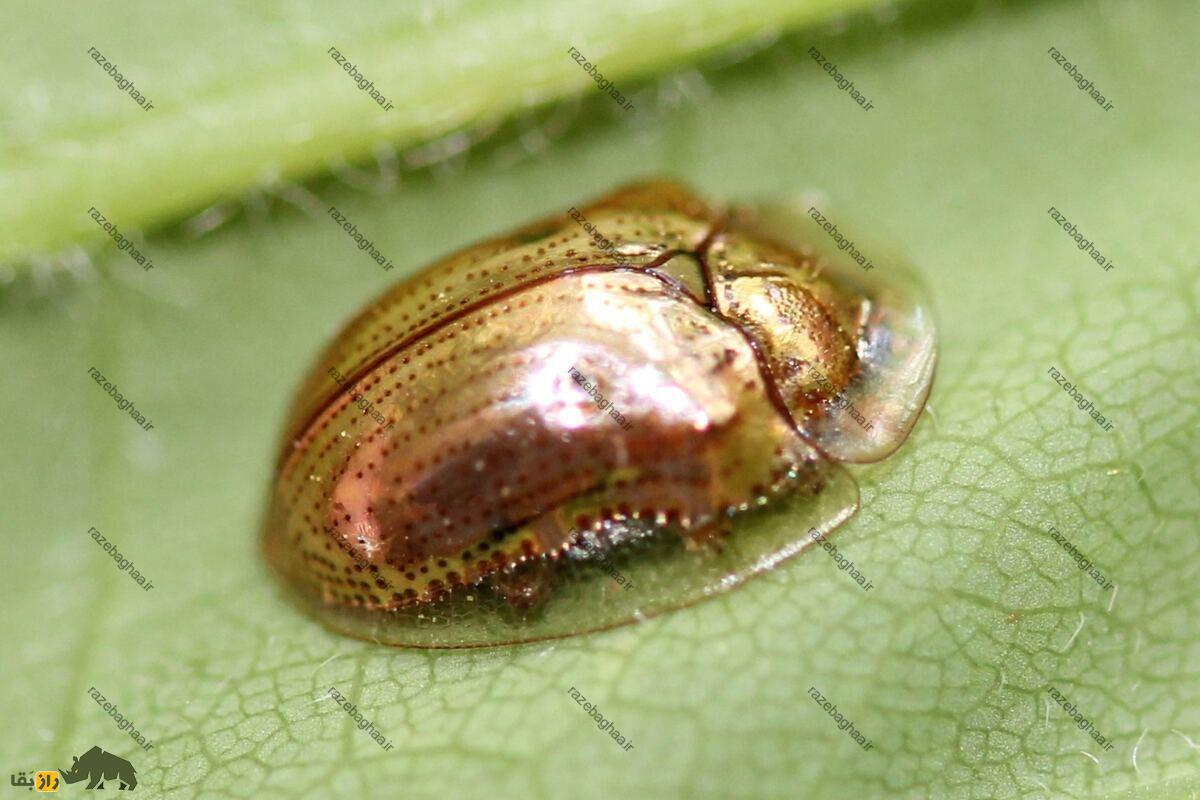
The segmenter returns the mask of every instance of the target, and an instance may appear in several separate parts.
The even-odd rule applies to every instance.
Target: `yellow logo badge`
[[[59,791],[60,785],[60,778],[59,774],[56,770],[36,771],[34,786],[35,790],[40,793],[55,793]]]

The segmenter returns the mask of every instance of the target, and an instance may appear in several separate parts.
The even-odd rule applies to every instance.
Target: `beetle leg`
[[[686,548],[690,551],[706,548],[717,554],[721,553],[723,549],[723,539],[733,532],[727,520],[722,518],[700,526],[679,530]]]
[[[486,584],[512,607],[521,610],[532,610],[542,605],[548,597],[558,568],[557,563],[546,559],[538,559],[512,569],[495,573],[487,579]]]

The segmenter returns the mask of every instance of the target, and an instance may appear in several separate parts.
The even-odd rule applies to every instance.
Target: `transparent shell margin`
[[[873,463],[887,457],[905,441],[923,410],[932,384],[936,363],[936,321],[925,284],[897,253],[897,248],[864,233],[871,227],[833,206],[823,206],[819,213],[850,231],[854,249],[873,265],[868,271],[852,257],[850,248],[843,249],[801,203],[761,201],[737,206],[730,214],[730,225],[817,258],[819,270],[833,278],[840,288],[866,298],[864,334],[856,343],[860,369],[849,385],[823,406],[823,414],[797,421],[798,429],[812,444],[837,461],[852,463]]]
[[[819,459],[820,485],[816,490],[786,493],[728,520],[730,534],[710,543],[692,544],[668,529],[640,537],[602,553],[600,558],[582,560],[559,570],[548,601],[538,609],[516,609],[481,586],[460,587],[447,600],[395,611],[365,610],[328,605],[316,596],[301,593],[282,575],[290,597],[329,629],[367,641],[392,646],[431,649],[455,649],[520,644],[597,632],[649,619],[723,593],[801,553],[816,543],[808,531],[816,528],[824,537],[850,519],[858,509],[859,495],[856,481],[842,467]]]

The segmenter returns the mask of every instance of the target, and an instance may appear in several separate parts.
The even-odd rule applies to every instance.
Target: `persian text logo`
[[[22,771],[11,775],[10,780],[11,785],[18,788],[24,787],[30,790],[35,790],[40,793],[57,793],[61,785],[60,777],[57,770],[35,771],[33,777],[27,777],[26,772]]]
[[[13,774],[10,779],[11,786],[22,787],[42,793],[58,793],[63,783],[72,784],[87,780],[86,790],[105,789],[105,782],[117,781],[118,790],[134,790],[138,782],[135,769],[130,762],[97,746],[94,746],[83,754],[73,758],[71,769],[45,770],[34,771],[32,777],[27,777],[26,771]]]

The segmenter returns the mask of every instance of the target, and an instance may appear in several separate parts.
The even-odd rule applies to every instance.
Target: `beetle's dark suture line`
[[[752,351],[769,400],[783,419],[798,437],[825,458],[831,458],[812,435],[801,429],[794,418],[772,373],[769,363],[758,342],[743,326],[741,321],[728,317],[720,311],[715,295],[715,285],[709,260],[709,252],[717,237],[725,232],[731,213],[721,215],[693,253],[699,260],[708,298],[708,308],[716,316],[733,327],[745,340]],[[833,318],[827,306],[818,298],[806,291],[806,295],[819,307],[821,315],[828,326],[833,327]],[[765,270],[754,274],[786,278],[790,277],[782,272]],[[855,376],[861,368],[861,364],[857,362]]]
[[[498,300],[505,299],[529,289],[567,276],[596,272],[633,272],[653,277],[688,298],[700,303],[681,281],[656,269],[678,255],[693,255],[700,264],[706,297],[702,303],[714,316],[732,326],[747,344],[753,354],[769,400],[791,430],[811,447],[824,454],[812,437],[801,429],[791,413],[770,368],[769,362],[757,340],[746,330],[741,321],[731,318],[720,311],[708,252],[716,240],[725,230],[729,217],[726,213],[716,221],[693,251],[667,248],[646,265],[596,264],[568,268],[534,278],[527,282],[505,288],[493,295],[456,310],[427,327],[403,338],[354,371],[342,384],[353,386],[391,358],[417,341],[435,333],[456,321]],[[277,467],[283,474],[290,469],[292,459],[300,454],[299,443],[327,409],[328,401],[316,405],[314,411],[297,430],[297,434],[281,453],[277,461]],[[822,304],[822,311],[828,313]]]
[[[744,339],[754,355],[757,367],[769,400],[786,423],[801,439],[811,446],[815,446],[801,430],[792,416],[781,391],[773,377],[767,359],[757,341],[743,326],[739,320],[732,319],[721,312],[716,297],[716,290],[709,259],[709,252],[717,237],[724,232],[730,215],[726,213],[721,215],[706,235],[693,254],[699,260],[708,298],[708,309],[717,317],[731,326]]]
[[[629,267],[618,264],[595,264],[568,268],[534,278],[526,282],[505,288],[488,297],[455,310],[430,325],[401,339],[346,376],[341,386],[353,386],[397,354],[417,341],[435,334],[447,326],[482,308],[532,288],[567,276],[597,272],[631,272],[646,275],[657,279],[665,285],[691,296],[679,282],[657,271],[647,272],[650,267],[660,265],[685,251],[666,250],[646,266]],[[333,393],[325,401],[316,405],[315,409],[297,429],[297,434],[284,447],[277,461],[278,470],[285,472],[289,469],[291,459],[301,453],[298,445],[320,417],[328,411],[328,401],[337,395]]]

